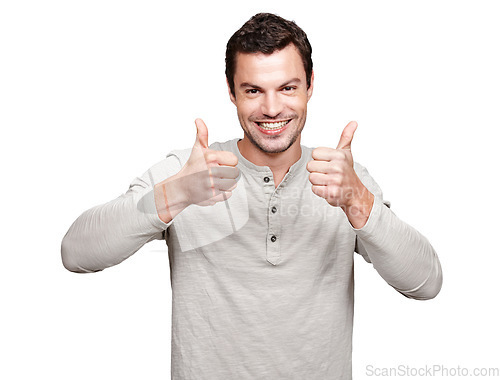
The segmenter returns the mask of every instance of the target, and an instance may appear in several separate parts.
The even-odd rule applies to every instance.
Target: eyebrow
[[[292,84],[300,84],[301,82],[302,81],[298,78],[294,78],[292,79],[287,81],[279,86],[277,87],[280,88],[285,87]],[[259,86],[248,82],[243,82],[242,84],[241,82],[240,88],[252,88],[260,90],[263,89]]]

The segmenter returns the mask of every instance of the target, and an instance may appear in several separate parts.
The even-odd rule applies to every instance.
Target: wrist
[[[363,227],[367,222],[374,204],[374,195],[365,188],[364,188],[359,197],[353,198],[349,204],[343,208],[344,211],[349,221],[354,228],[359,229]]]
[[[159,183],[154,186],[154,194],[156,209],[159,217],[164,223],[168,223],[178,214],[189,205],[185,191],[182,187],[182,182],[177,174]]]

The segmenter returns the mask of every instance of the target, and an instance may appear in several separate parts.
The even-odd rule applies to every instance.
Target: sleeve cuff
[[[143,189],[137,193],[136,203],[138,212],[142,215],[156,232],[160,232],[166,230],[173,222],[173,220],[167,223],[163,222],[159,217],[156,208],[154,196],[154,192],[152,187],[148,187]]]
[[[361,238],[366,237],[373,235],[373,234],[376,229],[382,215],[383,209],[387,207],[381,199],[377,197],[374,197],[374,202],[369,216],[367,221],[364,226],[359,229],[352,227],[353,231]]]

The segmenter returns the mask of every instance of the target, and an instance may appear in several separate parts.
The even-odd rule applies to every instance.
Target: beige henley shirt
[[[229,200],[208,207],[190,206],[165,225],[156,214],[152,186],[178,172],[189,157],[191,149],[175,151],[132,182],[128,191],[116,199],[85,212],[72,225],[62,243],[63,262],[68,269],[78,272],[95,272],[121,262],[151,240],[165,238],[170,261],[172,296],[172,331],[171,374],[173,380],[280,380],[300,380],[351,379],[354,274],[353,255],[355,251],[361,254],[391,286],[407,297],[418,299],[432,298],[439,292],[442,281],[440,262],[431,245],[420,233],[399,219],[382,199],[382,192],[365,168],[356,163],[355,169],[362,182],[376,197],[367,225],[354,230],[343,212],[312,193],[306,165],[311,159],[312,148],[302,147],[302,157],[292,166],[276,189],[270,167],[254,165],[241,155],[237,146],[238,138],[222,143],[211,144],[210,149],[231,151],[238,157],[240,174],[237,186]]]

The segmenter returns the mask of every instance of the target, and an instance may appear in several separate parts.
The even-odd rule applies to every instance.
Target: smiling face
[[[290,44],[286,47],[269,55],[261,53],[237,53],[236,68],[234,77],[235,91],[234,95],[230,92],[231,101],[236,105],[238,117],[244,132],[244,137],[239,146],[242,153],[246,152],[248,157],[260,153],[281,153],[296,145],[300,148],[300,134],[305,124],[307,112],[307,103],[312,94],[313,86],[313,76],[311,80],[311,85],[307,89],[306,74],[300,54],[294,45]]]

